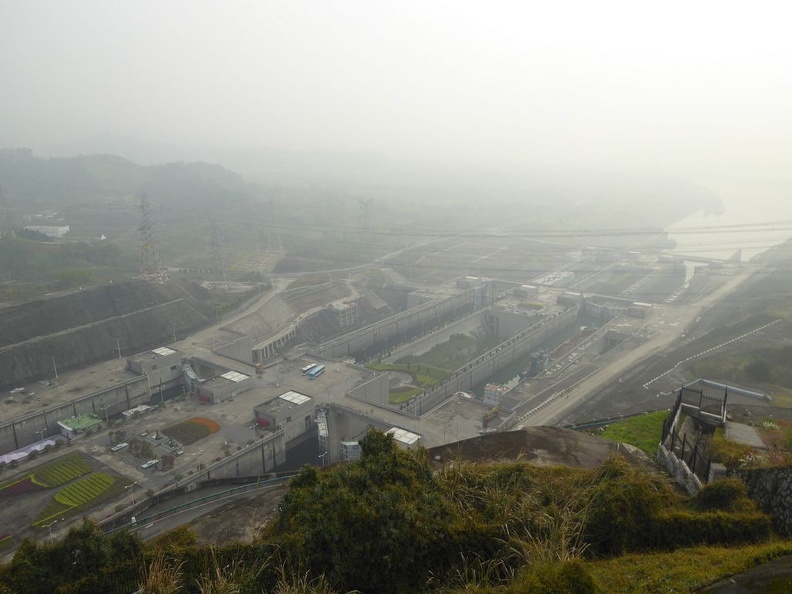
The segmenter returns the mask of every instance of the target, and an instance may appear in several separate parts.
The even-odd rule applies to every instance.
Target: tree
[[[446,569],[460,552],[449,532],[449,512],[447,498],[440,495],[424,451],[402,451],[396,445],[392,436],[370,429],[361,442],[362,453],[359,461],[321,471],[308,466],[293,480],[281,506],[281,514],[270,535],[289,552],[290,559],[297,560],[313,575],[325,574],[331,583],[337,584],[344,590],[356,589],[373,592],[419,591],[424,587],[430,572]]]

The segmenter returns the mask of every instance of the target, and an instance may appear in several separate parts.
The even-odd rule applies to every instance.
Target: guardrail
[[[122,528],[136,527],[156,521],[205,504],[235,497],[246,492],[269,488],[283,484],[295,476],[298,472],[290,472],[279,476],[263,480],[259,476],[257,481],[235,487],[209,495],[203,496],[162,511],[140,518],[133,517],[133,521],[119,525],[105,527],[105,533],[111,533]],[[218,485],[204,485],[200,488],[210,488]]]

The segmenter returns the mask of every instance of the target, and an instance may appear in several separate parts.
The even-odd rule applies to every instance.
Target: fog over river
[[[737,180],[725,178],[700,179],[701,184],[717,193],[722,201],[723,209],[721,213],[707,213],[699,211],[668,227],[669,237],[677,243],[674,252],[683,255],[724,259],[730,259],[738,249],[742,251],[741,260],[746,261],[774,246],[784,242],[792,236],[792,193],[787,185],[759,180]]]

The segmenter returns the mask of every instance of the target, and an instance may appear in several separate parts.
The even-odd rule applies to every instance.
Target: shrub
[[[754,450],[750,446],[732,441],[727,439],[723,429],[717,428],[709,444],[709,454],[712,461],[722,463],[728,468],[734,468],[744,466],[748,463]]]
[[[515,587],[506,589],[507,591],[520,592],[529,592],[533,594],[595,594],[599,591],[594,580],[585,567],[580,561],[568,561],[570,562],[534,566],[520,579],[516,580]]]
[[[770,517],[765,514],[754,512],[744,513],[677,511],[670,511],[657,514],[651,532],[651,543],[654,548],[668,550],[702,544],[721,545],[766,541],[772,534],[772,523]]]
[[[755,511],[755,505],[748,495],[747,487],[743,481],[737,477],[720,479],[705,486],[690,500],[690,506],[694,509],[702,511]]]
[[[674,495],[667,483],[661,477],[633,467],[620,457],[615,456],[605,461],[596,474],[591,498],[586,529],[586,541],[590,544],[592,553],[599,555],[617,555],[629,551],[645,549],[649,544],[646,539],[646,535],[651,529],[653,517]]]

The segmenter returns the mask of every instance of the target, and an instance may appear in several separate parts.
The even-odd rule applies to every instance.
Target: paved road
[[[681,306],[666,305],[656,306],[649,324],[654,325],[656,331],[653,337],[626,354],[620,359],[604,367],[595,373],[586,381],[568,393],[568,397],[556,399],[522,421],[522,425],[529,426],[554,425],[568,412],[578,406],[590,396],[606,386],[615,382],[631,368],[670,347],[702,312],[733,292],[755,272],[755,268],[747,268],[737,272],[734,276],[696,304]]]

